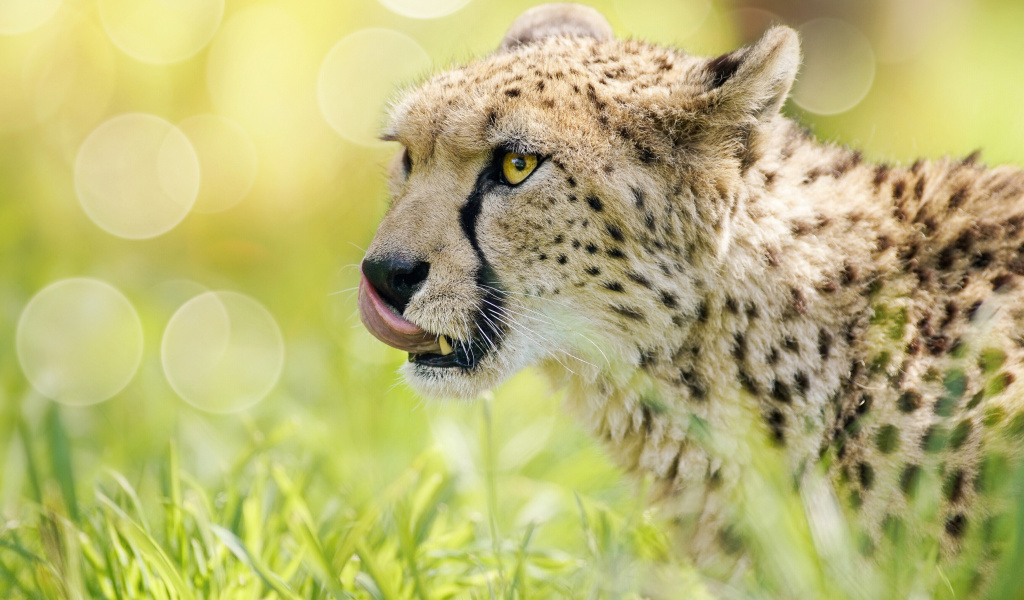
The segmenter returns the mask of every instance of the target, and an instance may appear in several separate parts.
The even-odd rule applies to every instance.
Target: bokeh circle
[[[148,63],[163,64],[181,61],[197,53],[210,41],[220,24],[224,11],[224,0],[99,0],[99,14],[107,34],[116,46],[132,58]]]
[[[843,20],[826,18],[809,21],[799,28],[803,51],[804,61],[793,91],[794,101],[802,108],[813,113],[825,115],[839,114],[851,109],[861,102],[869,91],[874,80],[876,65],[875,56],[869,41],[857,28]]]
[[[201,176],[198,195],[193,209],[198,212],[209,213],[224,211],[232,207],[248,194],[256,178],[258,167],[258,157],[256,147],[246,131],[234,121],[220,116],[205,114],[191,117],[179,123],[178,127],[190,141],[198,158]]]
[[[26,33],[39,27],[48,21],[61,6],[63,0],[0,0],[0,34],[13,35]]]
[[[380,0],[381,4],[393,12],[406,17],[425,19],[437,18],[451,14],[459,10],[469,3],[469,0]]]
[[[427,72],[432,63],[425,50],[414,40],[399,32],[387,29],[364,29],[346,36],[331,49],[322,63],[318,85],[318,96],[321,112],[334,130],[350,141],[366,145],[376,144],[382,117],[382,109],[397,84],[408,81]]]
[[[81,145],[75,164],[75,181],[77,194],[86,213],[100,227],[111,234],[130,239],[142,239],[154,237],[170,230],[186,216],[195,202],[199,190],[200,176],[198,159],[187,137],[173,125],[156,116],[143,114],[127,114],[110,119],[95,129]]]
[[[633,34],[658,42],[672,44],[688,38],[700,29],[711,12],[711,4],[709,0],[674,0],[668,3],[661,0],[614,0],[614,6],[616,13]]]
[[[83,406],[101,402],[121,391],[133,377],[141,361],[143,342],[141,322],[133,306],[121,292],[105,282],[85,277],[58,281],[39,291],[26,306],[19,319],[16,336],[17,353],[23,371],[33,387],[45,396],[66,405]]]
[[[213,413],[229,413],[246,409],[261,401],[275,385],[282,371],[284,359],[284,342],[279,327],[270,312],[257,301],[241,293],[225,291],[202,293],[182,305],[171,318],[165,330],[161,347],[162,364],[167,380],[178,395],[194,407]]]

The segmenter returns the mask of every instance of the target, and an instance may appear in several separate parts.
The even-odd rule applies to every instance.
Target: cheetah
[[[526,367],[536,367],[566,394],[566,406],[626,470],[651,479],[656,502],[678,518],[680,546],[700,565],[743,554],[742,535],[731,530],[737,488],[752,454],[706,440],[756,435],[778,454],[798,485],[819,473],[836,503],[862,532],[858,549],[869,560],[883,560],[894,536],[934,542],[945,558],[975,547],[985,556],[994,552],[984,534],[999,515],[1003,471],[1017,462],[1024,412],[1018,393],[1024,347],[1024,172],[1014,167],[983,167],[977,155],[899,165],[870,163],[856,150],[818,141],[781,112],[801,62],[798,37],[792,29],[776,25],[750,46],[710,59],[636,40],[616,40],[607,21],[592,8],[557,3],[530,9],[515,21],[495,53],[436,75],[394,102],[381,138],[402,145],[389,171],[392,202],[363,261],[358,305],[364,325],[381,341],[410,353],[403,375],[425,396],[473,398]],[[922,496],[933,506],[932,519],[918,516]]]

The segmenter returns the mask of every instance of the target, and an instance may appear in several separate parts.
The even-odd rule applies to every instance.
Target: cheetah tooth
[[[446,336],[442,335],[438,337],[438,343],[441,349],[441,355],[445,356],[449,355],[454,352]]]

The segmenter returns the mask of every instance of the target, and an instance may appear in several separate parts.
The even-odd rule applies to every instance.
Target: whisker
[[[517,321],[518,325],[528,330],[534,336],[527,336],[543,348],[546,352],[550,353],[550,349],[544,344],[544,338],[537,332],[535,332],[523,323]],[[559,348],[554,349],[578,361],[589,365],[597,369],[597,367],[590,362],[572,354],[564,349]],[[503,312],[508,319],[513,319],[509,312],[515,313],[504,306],[499,306],[485,299],[484,301],[498,309],[498,312]],[[607,357],[599,347],[591,340],[584,335],[574,331],[573,333],[582,337],[594,345],[610,364]],[[520,315],[522,316],[536,320],[545,325],[550,325],[555,323],[542,321],[529,315]],[[500,320],[511,327],[515,328],[513,324],[504,319]]]
[[[343,290],[328,293],[327,296],[332,296],[349,292],[355,291],[359,289],[359,285],[354,287]]]

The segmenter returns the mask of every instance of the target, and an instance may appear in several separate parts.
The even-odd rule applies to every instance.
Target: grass
[[[471,411],[480,416],[479,439],[483,460],[472,483],[458,473],[439,447],[427,448],[395,479],[371,497],[358,498],[332,489],[322,475],[324,455],[296,461],[285,447],[299,433],[291,423],[254,437],[217,486],[204,485],[182,468],[178,447],[171,443],[161,458],[134,478],[109,470],[89,489],[74,480],[72,450],[59,408],[51,405],[39,432],[22,423],[18,435],[24,446],[31,499],[22,506],[18,521],[6,523],[0,537],[0,591],[3,598],[309,598],[446,598],[631,597],[643,564],[669,563],[668,540],[660,524],[637,503],[629,513],[615,512],[599,499],[565,491],[566,497],[552,499],[557,516],[544,520],[526,517],[520,526],[507,527],[498,513],[510,474],[497,475],[499,449],[491,432],[491,400]],[[542,529],[574,529],[577,543],[556,547],[543,540]]]
[[[823,478],[812,472],[799,494],[777,456],[754,441],[733,448],[752,460],[735,501],[742,507],[735,527],[751,552],[754,567],[730,578],[709,577],[672,553],[668,524],[644,505],[643,494],[625,493],[609,500],[548,481],[540,493],[534,487],[553,474],[534,470],[551,463],[516,460],[515,448],[527,444],[546,424],[536,421],[514,435],[494,435],[496,400],[489,396],[473,407],[458,407],[476,422],[437,421],[437,438],[379,490],[355,480],[339,485],[328,472],[332,456],[323,452],[295,452],[304,432],[290,421],[263,432],[257,429],[215,484],[203,482],[183,468],[181,448],[173,441],[140,472],[129,474],[108,470],[88,484],[76,480],[75,451],[61,408],[51,403],[35,429],[22,420],[16,429],[25,461],[28,498],[0,532],[0,598],[308,599],[575,598],[959,598],[965,595],[981,557],[965,549],[967,560],[958,566],[937,563],[936,545],[895,541],[893,559],[875,564],[862,560],[857,542]],[[1024,556],[1020,520],[1011,513],[998,534],[1005,556],[989,597],[1002,600],[1024,597],[1017,566]],[[1007,486],[1018,499],[1024,475],[1007,471]],[[923,519],[935,506],[926,500],[920,511]],[[589,460],[585,449],[566,459]]]

